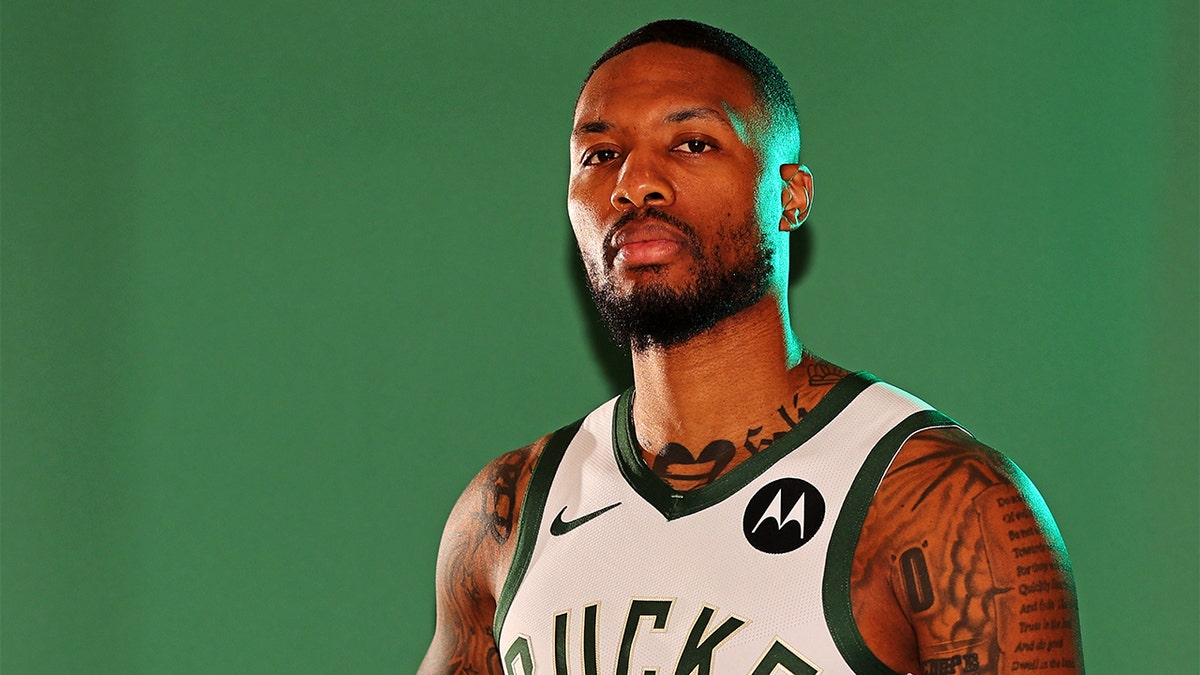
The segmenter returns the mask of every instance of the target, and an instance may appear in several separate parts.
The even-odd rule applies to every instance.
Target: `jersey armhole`
[[[521,506],[517,528],[517,539],[513,558],[498,600],[493,625],[493,637],[499,647],[501,627],[517,591],[526,573],[536,542],[550,486],[554,476],[567,448],[577,433],[585,418],[580,419],[554,432],[534,465]]]
[[[845,661],[857,674],[878,675],[901,675],[882,662],[867,645],[854,619],[850,594],[850,581],[853,559],[870,504],[880,483],[902,445],[914,434],[931,428],[960,427],[952,418],[934,410],[921,410],[910,415],[881,438],[871,451],[854,479],[831,535],[824,571],[822,595],[826,622],[835,644]]]

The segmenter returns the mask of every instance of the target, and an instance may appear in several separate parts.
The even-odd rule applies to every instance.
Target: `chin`
[[[697,282],[695,270],[689,266],[683,270],[679,264],[662,263],[615,269],[609,272],[607,281],[610,286],[626,294],[634,293],[643,288],[652,288],[680,293],[694,286]]]

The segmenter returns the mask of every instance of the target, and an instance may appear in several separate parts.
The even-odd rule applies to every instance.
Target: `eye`
[[[617,158],[618,154],[615,150],[609,149],[601,149],[590,153],[585,156],[582,163],[584,165],[597,165],[609,162]]]
[[[699,139],[690,139],[677,145],[674,149],[688,154],[699,154],[716,149],[716,146],[707,141]]]

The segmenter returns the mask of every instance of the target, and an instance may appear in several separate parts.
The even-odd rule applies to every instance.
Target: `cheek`
[[[778,231],[778,222],[782,215],[783,209],[780,203],[781,186],[765,180],[760,182],[756,197],[755,214],[763,231],[767,234]]]
[[[607,188],[598,180],[589,174],[588,178],[573,176],[568,183],[567,204],[573,218],[578,213],[589,218],[595,218],[607,210],[612,208],[610,200],[611,194],[611,187]]]
[[[757,205],[753,203],[744,203],[737,209],[727,208],[721,212],[721,218],[717,235],[713,239],[713,255],[725,267],[737,267],[745,264],[757,255],[756,250],[764,240],[764,235],[760,226]]]
[[[764,205],[762,201],[762,191],[758,185],[730,181],[723,184],[718,182],[707,186],[712,211],[718,215],[724,225],[733,228],[737,228],[749,222],[758,223]],[[715,190],[715,186],[720,186],[720,191]]]
[[[594,209],[582,203],[571,195],[568,199],[567,206],[568,214],[574,236],[582,258],[589,272],[598,269],[604,255],[603,244],[604,229],[602,223]]]

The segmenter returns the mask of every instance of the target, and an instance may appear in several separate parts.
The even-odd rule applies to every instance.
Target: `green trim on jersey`
[[[586,418],[582,418],[556,431],[548,441],[533,468],[524,496],[517,527],[517,540],[513,558],[497,604],[493,625],[493,637],[499,647],[501,627],[518,589],[525,576],[535,545],[550,487],[565,452]]]
[[[856,397],[878,379],[868,373],[860,372],[846,375],[787,433],[760,452],[750,457],[710,484],[685,491],[676,491],[651,471],[643,459],[634,439],[631,410],[633,389],[626,390],[618,400],[614,414],[613,443],[617,462],[621,472],[631,487],[669,521],[696,513],[729,497],[744,487],[827,425]]]
[[[847,494],[830,538],[823,577],[823,601],[826,623],[836,645],[846,662],[856,674],[879,675],[900,675],[881,662],[866,644],[853,618],[850,591],[850,579],[854,555],[868,510],[879,485],[902,444],[915,433],[932,428],[959,426],[950,417],[933,410],[926,410],[912,414],[882,437],[871,451],[858,472]]]

